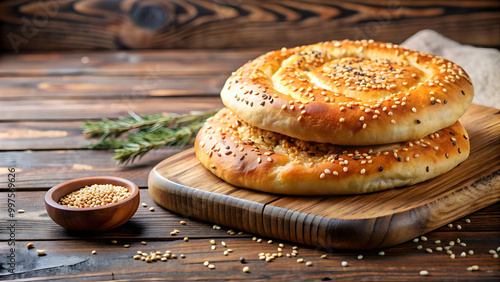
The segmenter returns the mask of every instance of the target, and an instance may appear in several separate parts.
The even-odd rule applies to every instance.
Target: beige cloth
[[[480,48],[467,45],[463,45],[451,40],[432,30],[422,30],[409,38],[404,42],[401,45],[407,48],[429,53],[445,58],[459,65],[468,73],[472,80],[474,86],[475,96],[472,103],[476,104],[500,109],[500,51],[492,48]]]

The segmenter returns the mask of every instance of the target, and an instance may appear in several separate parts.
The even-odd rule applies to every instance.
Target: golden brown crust
[[[225,108],[208,120],[197,136],[195,144],[196,155],[204,166],[220,178],[234,185],[272,193],[298,195],[362,194],[418,183],[449,171],[467,158],[469,153],[468,134],[459,122],[422,138],[417,140],[387,145],[359,147],[345,147],[324,143],[307,142],[254,127],[236,118],[231,111]]]
[[[422,137],[452,124],[468,109],[473,97],[473,87],[467,74],[458,66],[440,57],[405,49],[396,45],[370,41],[344,41],[327,42],[270,52],[244,65],[228,79],[221,93],[223,103],[241,119],[257,127],[304,140],[344,145],[367,145],[393,143]]]

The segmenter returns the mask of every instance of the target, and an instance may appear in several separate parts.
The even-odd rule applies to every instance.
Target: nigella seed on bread
[[[327,42],[269,52],[245,64],[229,77],[221,92],[221,98],[226,107],[206,122],[196,137],[195,152],[201,163],[214,174],[232,185],[273,193],[292,195],[333,195],[369,193],[419,183],[445,173],[467,159],[470,149],[467,133],[458,120],[470,105],[474,94],[470,78],[460,67],[440,57],[407,49],[388,43],[344,40]]]
[[[385,190],[391,188],[415,184],[432,178],[451,170],[467,158],[470,150],[467,132],[458,121],[450,126],[414,140],[382,145],[360,146],[340,146],[327,143],[310,142],[287,136],[253,126],[235,116],[229,109],[224,108],[206,122],[197,135],[195,145],[196,155],[203,165],[220,178],[233,185],[272,193],[294,195],[322,195],[359,194]]]
[[[345,40],[326,42],[269,52],[245,64],[228,79],[221,92],[222,101],[235,115],[254,126],[303,140],[351,146],[384,144],[416,139],[454,124],[470,105],[474,94],[471,80],[462,68],[447,60],[430,54],[409,50],[394,44],[370,41],[353,41]]]

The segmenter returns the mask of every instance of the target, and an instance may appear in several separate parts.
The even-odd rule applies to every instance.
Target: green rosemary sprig
[[[82,126],[83,133],[88,136],[99,138],[97,141],[87,146],[91,149],[110,150],[115,152],[114,158],[118,164],[128,164],[143,156],[150,151],[157,148],[165,146],[177,146],[181,147],[193,143],[197,133],[207,119],[216,113],[218,110],[203,112],[192,112],[188,114],[181,115],[172,113],[166,114],[144,115],[139,116],[133,112],[129,112],[130,116],[112,120],[105,118],[100,121],[94,122],[90,122],[86,121]]]

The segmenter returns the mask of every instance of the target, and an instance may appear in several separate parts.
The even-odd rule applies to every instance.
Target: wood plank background
[[[500,47],[500,3],[496,0],[441,0],[429,1],[393,0],[358,0],[354,1],[326,0],[254,0],[250,1],[236,0],[152,0],[144,1],[106,0],[102,1],[84,0],[50,0],[46,1],[28,0],[11,0],[0,3],[0,48],[12,52],[23,52],[29,50],[115,49],[260,47],[273,48],[287,47],[336,39],[372,39],[400,43],[421,29],[433,29],[447,37],[465,44]]]
[[[147,190],[147,176],[150,170],[162,160],[179,152],[181,148],[168,148],[155,151],[128,167],[116,166],[111,153],[84,149],[91,140],[82,137],[80,127],[83,121],[123,116],[131,109],[143,114],[164,111],[210,110],[216,105],[220,87],[231,72],[247,61],[272,48],[279,48],[285,43],[290,46],[330,39],[366,37],[399,42],[423,28],[432,28],[459,42],[485,46],[499,46],[498,1],[395,1],[359,0],[355,1],[201,0],[184,1],[94,0],[9,0],[0,2],[0,50],[20,54],[0,54],[0,219],[0,280],[42,281],[165,280],[224,280],[237,281],[260,280],[364,280],[400,281],[457,280],[499,280],[500,266],[488,251],[500,247],[500,202],[468,216],[470,224],[463,218],[426,235],[429,241],[409,242],[387,249],[385,257],[378,255],[379,250],[353,252],[313,248],[299,245],[299,257],[312,262],[313,266],[297,263],[296,258],[281,258],[269,263],[258,259],[259,252],[275,253],[279,243],[285,243],[284,253],[291,253],[292,244],[288,242],[258,243],[252,240],[253,234],[230,235],[226,227],[215,231],[210,224],[167,211],[153,202]],[[77,234],[64,230],[49,219],[43,206],[43,194],[53,185],[73,178],[104,174],[126,177],[141,186],[141,201],[155,208],[155,213],[141,207],[129,223],[111,232],[102,234]],[[16,167],[17,206],[27,211],[16,215],[17,257],[18,267],[15,275],[9,275],[6,267],[8,251],[6,225],[7,167]],[[138,251],[171,250],[178,255],[184,253],[186,258],[148,264],[131,258]],[[424,248],[436,248],[435,240],[442,240],[441,247],[460,238],[467,247],[454,246],[458,258],[453,260],[444,252],[427,253]],[[137,49],[142,48],[182,48],[187,50],[151,50],[89,51],[97,49]],[[26,249],[27,242],[33,242],[37,249],[46,249],[48,256],[38,257],[34,249]],[[251,49],[195,50],[195,48],[256,47]],[[220,241],[225,241],[234,252],[225,257]],[[202,264],[208,259],[217,267],[212,271]],[[473,249],[474,254],[460,259],[459,253]],[[217,250],[211,251],[209,239],[217,240]],[[466,271],[471,265],[480,265],[480,271]],[[429,270],[430,276],[419,276],[421,269]],[[172,229],[179,229],[182,233],[170,237]],[[250,273],[242,273],[243,266],[249,266]],[[340,261],[348,261],[349,267],[341,267]],[[239,262],[240,256],[249,262],[245,265]],[[180,225],[179,220],[187,220],[187,225]],[[90,253],[94,249],[98,251],[97,256]],[[184,243],[184,235],[191,239]],[[389,5],[402,5],[401,9]],[[44,53],[28,53],[37,50]],[[363,260],[356,259],[362,253]]]
[[[269,238],[263,238],[262,244],[252,240],[253,234],[229,235],[228,229],[214,230],[210,224],[176,215],[160,207],[153,202],[146,190],[141,190],[141,201],[148,204],[147,208],[140,207],[138,211],[128,223],[118,229],[101,234],[87,234],[68,232],[51,221],[43,208],[43,191],[18,192],[20,204],[27,212],[17,216],[18,223],[16,233],[18,246],[18,267],[14,276],[7,276],[5,271],[0,271],[0,280],[44,281],[100,281],[133,279],[135,281],[166,280],[216,280],[233,281],[266,280],[324,281],[337,280],[349,281],[363,279],[374,281],[493,281],[499,277],[500,270],[497,259],[492,258],[489,250],[498,246],[498,230],[500,214],[500,202],[467,217],[471,223],[465,223],[465,217],[453,222],[453,227],[444,226],[427,235],[427,241],[409,242],[382,250],[348,251],[314,248],[274,240],[272,244],[266,243]],[[147,263],[131,259],[137,252],[166,251],[179,255],[184,254],[185,258],[170,259],[166,262]],[[279,243],[284,243],[283,254],[292,253],[292,246],[298,246],[298,256],[290,258],[285,256],[269,263],[259,259],[259,253],[275,253]],[[443,251],[435,251],[436,246],[445,246],[458,239],[467,246],[454,245],[453,250],[458,256],[453,260]],[[47,255],[39,258],[34,249],[29,250],[24,247],[29,242],[34,243],[36,249],[46,249]],[[222,241],[234,251],[227,256],[223,255]],[[296,262],[297,257],[313,263],[311,267]],[[466,267],[479,264],[480,270],[475,272],[467,271]],[[211,271],[202,264],[207,260],[217,267]],[[473,249],[475,254],[462,258],[459,254]],[[210,239],[216,239],[217,249],[211,250]],[[428,277],[418,275],[422,268],[430,272]],[[0,244],[0,252],[7,253],[6,244]],[[6,202],[6,193],[0,193],[0,202]],[[249,266],[251,273],[242,273],[243,266]],[[181,232],[175,236],[168,235],[175,228]],[[238,260],[242,256],[248,262],[244,265]],[[342,260],[348,262],[348,267],[341,267]],[[8,234],[1,233],[0,240],[4,240]],[[180,225],[179,220],[185,220],[188,224]],[[426,248],[434,249],[433,253],[427,253]],[[155,207],[155,213],[148,210],[151,206]],[[91,250],[98,250],[96,255],[90,254]],[[463,229],[457,230],[456,225],[461,225]],[[186,242],[182,239],[186,236],[190,239]],[[125,248],[123,244],[130,244],[130,248]],[[0,263],[6,262],[2,255]],[[7,228],[2,221],[0,227]],[[417,245],[424,247],[418,251]],[[363,259],[358,259],[358,255],[363,255]],[[383,250],[385,255],[378,255]],[[323,254],[328,258],[322,259]]]
[[[86,75],[97,76],[136,76],[143,77],[153,80],[158,77],[171,76],[183,76],[223,74],[227,77],[230,72],[234,71],[245,62],[258,56],[269,50],[262,47],[242,50],[206,50],[199,52],[184,49],[163,51],[159,50],[129,51],[87,51],[36,53],[10,54],[1,57],[0,76],[21,76],[25,77],[34,76],[82,76]],[[148,81],[151,85],[153,82]]]

